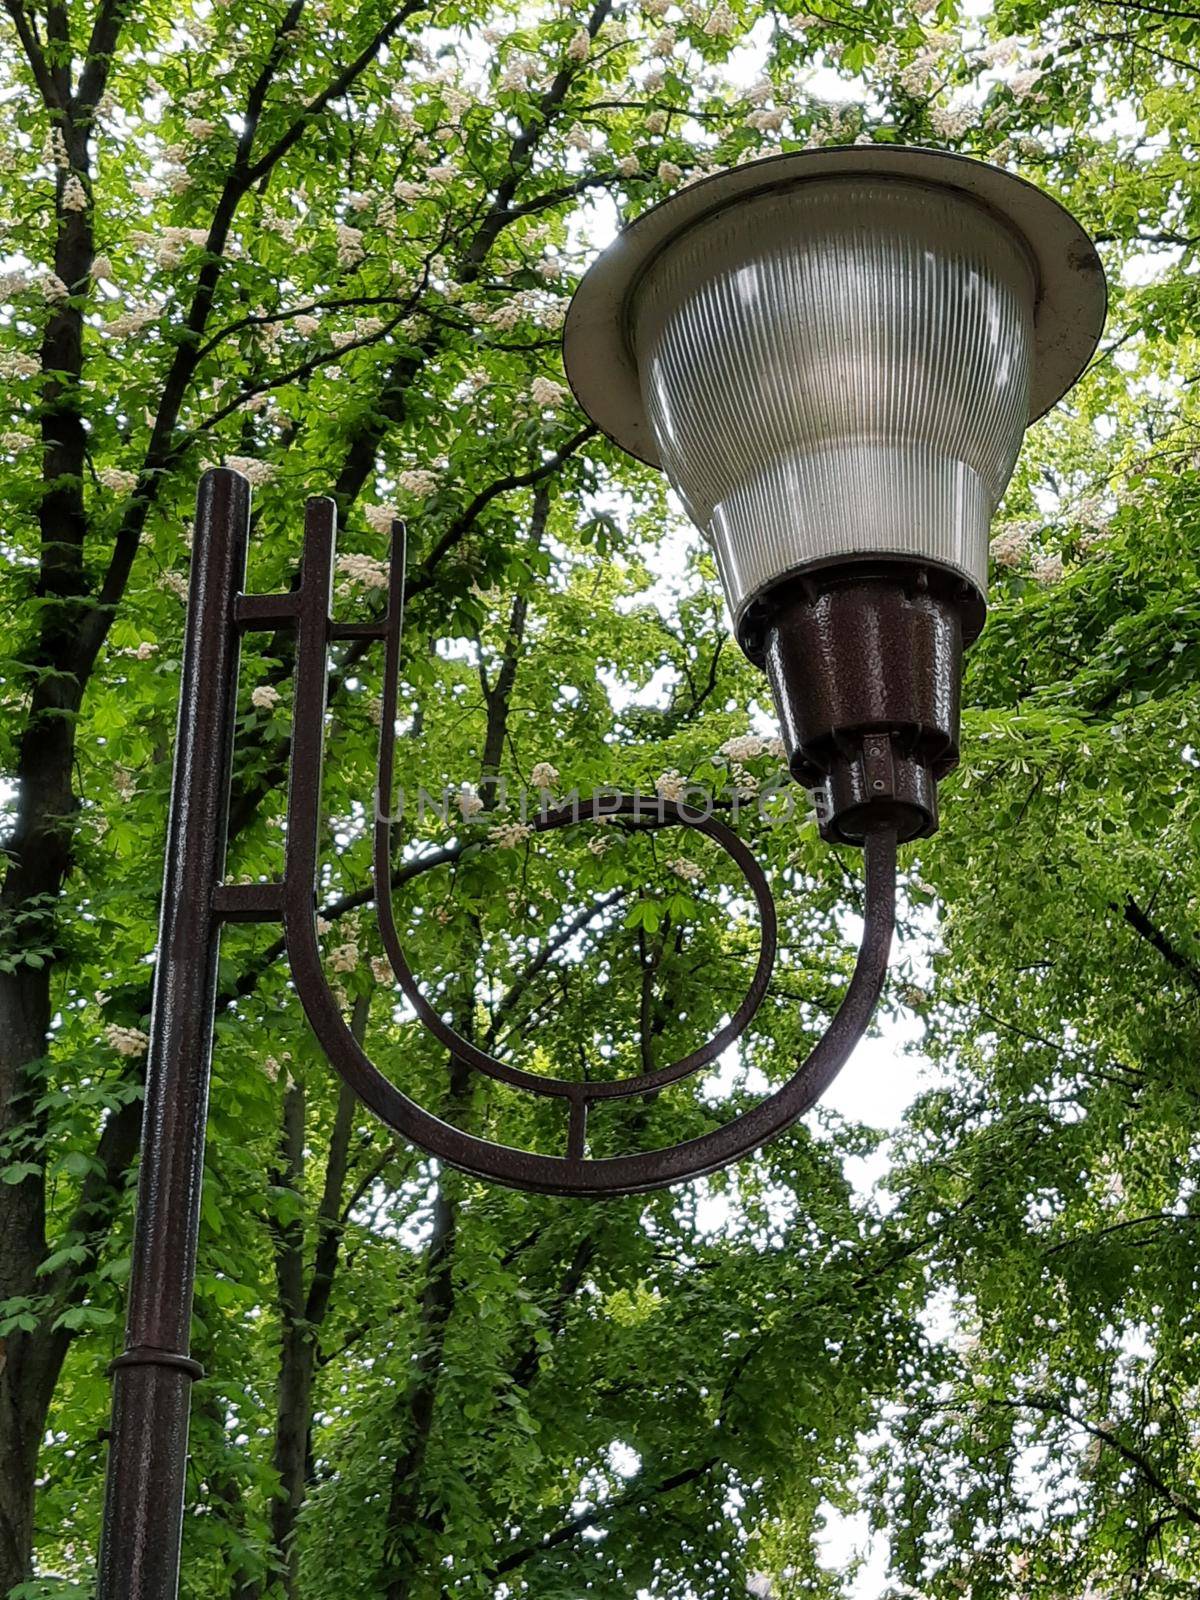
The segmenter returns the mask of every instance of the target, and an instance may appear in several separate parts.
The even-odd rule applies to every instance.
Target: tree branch
[[[46,59],[42,44],[32,20],[21,0],[4,0],[5,9],[12,19],[16,31],[40,94],[48,109],[64,114],[67,109]]]
[[[695,1482],[713,1470],[720,1463],[720,1457],[713,1456],[694,1466],[685,1468],[655,1483],[634,1487],[615,1499],[565,1520],[555,1530],[536,1542],[519,1547],[489,1569],[489,1577],[500,1577],[515,1570],[534,1557],[544,1554],[572,1540],[589,1527],[603,1524],[615,1514],[641,1505]]]
[[[1200,992],[1200,967],[1180,951],[1172,942],[1150,919],[1130,895],[1124,903],[1122,914],[1125,921],[1137,934],[1154,948],[1174,970],[1178,972],[1195,988]]]

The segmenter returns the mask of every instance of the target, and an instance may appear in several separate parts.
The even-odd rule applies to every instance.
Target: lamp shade
[[[632,454],[663,469],[714,552],[740,643],[770,681],[792,775],[811,790],[824,836],[856,845],[881,828],[907,840],[937,828],[937,783],[957,764],[962,653],[984,624],[990,520],[1012,474],[1025,428],[1069,390],[1092,356],[1103,326],[1107,290],[1095,247],[1078,223],[1049,196],[1002,170],[960,155],[880,145],[801,152],[747,164],[695,184],[639,218],[596,261],[577,290],[564,328],[564,363],[577,398],[601,429]]]
[[[1087,363],[1103,326],[1106,288],[1095,249],[1079,225],[1050,197],[1004,171],[963,157],[909,148],[878,146],[805,152],[750,163],[694,185],[635,221],[590,269],[572,303],[564,340],[568,376],[582,405],[618,444],[664,469],[692,519],[712,544],[738,634],[752,656],[761,653],[761,600],[785,578],[832,563],[885,557],[931,564],[986,594],[988,525],[1013,469],[1025,427],[1059,398]]]

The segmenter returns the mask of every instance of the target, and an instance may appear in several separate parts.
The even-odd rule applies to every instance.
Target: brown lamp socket
[[[963,651],[983,627],[984,605],[976,590],[955,573],[915,563],[843,564],[814,571],[780,585],[763,601],[763,663],[772,688],[791,774],[813,794],[822,836],[830,842],[861,845],[868,834],[880,828],[894,828],[900,841],[927,836],[937,829],[937,782],[957,765]]]

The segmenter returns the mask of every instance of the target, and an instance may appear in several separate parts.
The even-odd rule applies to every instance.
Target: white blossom
[[[205,229],[172,228],[163,229],[157,248],[157,258],[159,265],[168,270],[178,265],[189,249],[201,248],[208,243],[208,233]]]
[[[1054,554],[1042,555],[1034,561],[1032,568],[1032,575],[1037,582],[1047,585],[1055,584],[1062,579],[1064,572],[1064,566],[1061,556]]]
[[[387,588],[389,579],[387,564],[365,554],[348,552],[337,556],[336,570],[343,580],[338,593],[349,593],[352,589],[379,590]]]
[[[406,205],[414,204],[423,198],[425,192],[422,185],[408,181],[398,180],[393,187],[393,192],[396,198]]]
[[[292,325],[295,331],[303,338],[310,338],[319,333],[321,326],[320,319],[310,314],[301,314],[292,319]]]
[[[990,552],[997,565],[1014,570],[1022,565],[1028,553],[1030,538],[1034,525],[1028,522],[1012,522],[1001,526],[1000,530],[990,543]]]
[[[463,784],[455,797],[455,802],[464,821],[469,820],[481,811],[485,803],[472,786]]]
[[[172,594],[181,601],[186,601],[188,597],[188,583],[186,578],[183,574],[172,571],[163,571],[156,580],[158,587]]]
[[[251,697],[252,706],[256,709],[272,713],[280,703],[282,698],[279,691],[271,685],[259,685],[253,691]]]
[[[640,171],[640,163],[638,158],[634,153],[624,157],[618,162],[617,169],[621,176],[627,178],[637,175]]]
[[[733,762],[741,763],[761,756],[767,748],[767,740],[757,735],[750,734],[732,737],[724,742],[719,748],[718,754]]]
[[[138,475],[135,471],[109,467],[100,470],[97,475],[100,485],[115,494],[124,496],[132,492],[138,481]]]
[[[1020,53],[1020,40],[1014,36],[990,42],[980,53],[980,58],[986,66],[1004,66],[1014,60]]]
[[[669,185],[675,185],[679,183],[683,175],[681,169],[672,162],[663,160],[658,166],[656,176],[663,183]]]
[[[123,313],[104,325],[105,333],[118,337],[125,337],[139,333],[158,319],[159,313],[158,309],[153,307],[142,307]]]
[[[525,58],[515,57],[508,61],[497,85],[499,92],[522,92],[528,88],[534,72],[534,64]]]
[[[688,783],[676,769],[669,769],[658,777],[655,784],[656,793],[662,798],[674,802],[680,801],[684,798]]]
[[[581,27],[574,34],[568,45],[566,53],[568,59],[577,62],[583,62],[587,60],[591,45],[591,39],[586,28]]]
[[[259,487],[268,484],[273,481],[277,474],[277,466],[256,458],[236,456],[227,456],[224,464],[229,468],[242,474],[252,486]]]
[[[1015,75],[1009,80],[1007,86],[1017,99],[1022,99],[1026,98],[1043,75],[1040,69],[1031,69]]]
[[[105,1038],[110,1047],[120,1056],[128,1058],[140,1057],[147,1052],[149,1041],[148,1035],[139,1029],[125,1027],[115,1024],[108,1024],[104,1030]]]
[[[87,210],[88,200],[87,193],[80,179],[72,172],[67,178],[63,186],[61,198],[61,205],[63,210],[71,212],[81,212]]]
[[[385,534],[390,533],[392,523],[397,515],[395,508],[388,505],[369,505],[364,508],[364,517],[369,527],[375,532]]]
[[[7,352],[0,356],[0,377],[28,379],[36,376],[41,371],[37,359],[21,352]]]
[[[568,399],[568,391],[564,386],[544,376],[539,376],[533,380],[530,392],[534,405],[545,408],[557,407]]]
[[[586,848],[592,854],[598,857],[602,855],[610,848],[612,843],[611,839],[598,836],[588,840]]]
[[[666,862],[669,869],[677,876],[687,882],[695,882],[703,879],[703,871],[699,865],[684,858],[677,858]]]
[[[936,64],[936,57],[928,51],[922,51],[901,69],[897,76],[900,86],[910,95],[919,96],[924,92],[928,85]]]
[[[0,434],[0,449],[12,455],[18,455],[33,447],[35,441],[31,435],[15,431],[6,431]]]
[[[971,126],[977,114],[975,109],[969,102],[959,101],[948,106],[931,108],[930,113],[931,126],[938,137],[948,139],[959,139]]]
[[[645,119],[646,130],[653,135],[659,135],[666,129],[668,120],[666,112],[656,111],[649,114]]]
[[[396,480],[399,488],[404,492],[420,498],[428,497],[436,491],[439,481],[438,474],[429,470],[413,468],[400,472]]]
[[[757,131],[778,131],[783,125],[785,118],[785,113],[778,109],[761,109],[748,114],[746,118],[746,124]]]
[[[703,30],[706,35],[713,37],[727,37],[735,31],[736,19],[727,4],[719,3],[708,18]]]
[[[143,662],[153,658],[159,651],[159,644],[149,641],[141,641],[132,652],[134,659]]]
[[[454,180],[457,175],[457,170],[452,163],[441,163],[428,168],[428,176],[431,180],[442,183],[448,183]]]
[[[484,320],[490,325],[502,331],[511,331],[526,315],[525,307],[520,300],[513,298],[485,313]]]
[[[542,761],[534,765],[531,774],[531,782],[536,789],[553,789],[557,783],[560,775],[559,770],[547,761]]]
[[[42,156],[43,160],[62,170],[70,169],[70,161],[61,127],[56,123],[51,126],[44,142]]]
[[[333,949],[329,955],[329,965],[334,972],[347,973],[354,971],[358,963],[359,957],[358,945],[350,941]]]
[[[42,293],[47,303],[54,304],[65,302],[69,299],[70,292],[67,286],[57,274],[51,272],[41,280]]]
[[[579,122],[574,122],[565,135],[565,144],[571,148],[587,154],[591,151],[591,138],[587,131]]]
[[[387,957],[372,957],[370,963],[370,968],[373,980],[379,985],[388,985],[392,983],[394,975]]]
[[[488,831],[488,839],[502,848],[514,848],[529,838],[533,832],[532,825],[515,822],[497,825]]]
[[[337,254],[338,264],[344,268],[352,267],[364,259],[365,252],[362,243],[362,231],[347,224],[339,224],[336,229]]]
[[[666,79],[665,71],[658,66],[647,73],[643,81],[643,87],[646,93],[652,95],[658,93],[664,86]]]
[[[660,57],[667,58],[673,54],[677,43],[677,38],[674,28],[664,27],[650,44],[651,53]]]
[[[95,281],[114,281],[114,275],[111,260],[107,255],[102,254],[95,257],[92,264],[92,276]]]
[[[207,119],[197,117],[187,118],[184,124],[185,130],[191,138],[199,142],[207,141],[216,130],[217,124]]]

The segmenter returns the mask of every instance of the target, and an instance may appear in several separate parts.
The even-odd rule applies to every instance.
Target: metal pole
[[[188,1351],[197,1246],[220,926],[212,900],[224,873],[240,640],[234,617],[235,600],[244,583],[249,526],[249,484],[233,470],[217,469],[204,474],[198,493],[158,950],[154,979],[139,1179],[124,1353],[114,1362],[113,1413],[97,1600],[175,1600],[178,1588],[191,1382],[202,1372]]]

